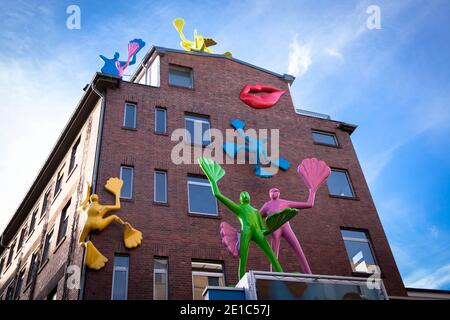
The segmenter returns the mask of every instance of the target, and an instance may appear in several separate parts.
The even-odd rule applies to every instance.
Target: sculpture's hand
[[[106,189],[115,195],[118,196],[120,195],[120,192],[123,185],[123,180],[122,180],[118,178],[109,178],[105,186],[105,190]]]
[[[224,170],[219,164],[215,163],[212,159],[208,158],[199,158],[198,161],[201,168],[207,177],[211,184],[217,184],[218,181],[225,175],[225,171]]]
[[[314,158],[309,159],[304,159],[298,167],[297,170],[298,173],[302,178],[309,190],[315,192],[319,187],[327,178],[331,172],[330,168],[324,161]]]

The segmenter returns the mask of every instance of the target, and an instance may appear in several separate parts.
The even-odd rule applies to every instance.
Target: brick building
[[[238,220],[223,206],[214,202],[207,181],[197,164],[175,164],[170,160],[173,147],[180,142],[171,140],[171,133],[178,128],[191,128],[195,122],[205,128],[230,129],[230,119],[242,118],[249,128],[280,128],[280,154],[292,164],[292,168],[269,179],[258,178],[254,174],[252,165],[225,164],[226,175],[219,183],[222,193],[237,201],[240,190],[247,190],[252,197],[252,205],[259,208],[268,198],[268,189],[277,185],[284,199],[307,200],[307,190],[295,172],[296,165],[304,158],[315,157],[324,160],[333,169],[329,181],[319,189],[314,208],[303,211],[291,221],[314,274],[368,277],[367,272],[352,258],[358,252],[363,253],[365,264],[377,264],[389,296],[405,296],[406,292],[376,210],[350,138],[356,127],[327,117],[295,109],[288,89],[294,78],[288,75],[280,75],[223,55],[194,53],[152,46],[129,81],[98,73],[94,77],[45,164],[2,235],[2,246],[0,250],[0,298],[5,299],[191,299],[200,295],[206,285],[233,285],[237,283],[238,260],[230,255],[222,245],[219,230],[220,223],[225,220],[237,228]],[[85,217],[76,211],[86,192],[85,180],[91,182],[102,203],[113,203],[114,197],[103,187],[108,178],[117,176],[124,180],[119,216],[141,231],[144,238],[140,247],[130,250],[123,246],[121,226],[112,224],[101,233],[91,234],[91,240],[109,260],[103,270],[95,271],[83,268],[84,249],[78,243]],[[239,92],[246,83],[267,83],[287,91],[273,108],[261,110],[252,109],[239,101]],[[294,255],[287,243],[282,241],[279,261],[286,272],[299,272]],[[248,270],[268,270],[268,262],[256,248],[250,252]],[[81,288],[71,286],[73,272],[65,271],[70,265],[81,266]]]

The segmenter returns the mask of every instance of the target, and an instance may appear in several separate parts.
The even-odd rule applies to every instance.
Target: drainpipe
[[[93,91],[101,98],[102,102],[100,113],[99,125],[97,138],[97,142],[95,156],[93,172],[91,186],[91,194],[95,194],[96,189],[99,161],[100,153],[101,149],[103,128],[104,122],[104,115],[106,104],[106,100],[104,94],[98,91],[94,84],[91,83],[91,87]],[[83,250],[82,268],[81,270],[80,289],[78,297],[78,300],[84,300],[84,293],[86,278],[86,274],[85,255],[86,247]]]

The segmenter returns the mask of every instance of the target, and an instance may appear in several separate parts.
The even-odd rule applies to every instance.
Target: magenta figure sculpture
[[[325,181],[330,174],[331,171],[324,161],[319,160],[315,158],[304,159],[298,167],[297,172],[302,178],[309,190],[309,195],[306,202],[300,202],[285,200],[280,198],[280,191],[276,188],[271,188],[269,192],[270,201],[266,202],[260,210],[261,214],[265,217],[281,211],[286,208],[307,209],[313,207],[316,193],[321,184]],[[312,273],[307,260],[300,244],[294,232],[291,227],[289,221],[271,234],[271,246],[278,259],[281,237],[284,237],[294,251],[301,268],[301,273],[310,274]]]

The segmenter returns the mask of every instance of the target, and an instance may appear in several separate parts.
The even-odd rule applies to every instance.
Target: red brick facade
[[[356,195],[353,200],[329,196],[326,184],[319,189],[314,208],[302,211],[290,222],[301,243],[314,274],[353,276],[340,231],[341,227],[367,229],[389,295],[405,295],[405,290],[359,163],[348,132],[338,129],[339,122],[298,115],[294,110],[287,82],[271,74],[228,59],[172,52],[167,52],[161,56],[160,77],[160,88],[122,81],[118,89],[107,89],[106,104],[97,185],[97,191],[103,203],[113,202],[113,197],[103,187],[109,177],[119,176],[120,165],[132,165],[134,169],[133,200],[124,201],[118,215],[144,233],[141,247],[131,250],[125,249],[122,242],[122,228],[113,224],[100,234],[93,235],[92,239],[96,246],[110,260],[105,268],[99,271],[87,270],[84,299],[110,299],[114,253],[127,253],[130,257],[128,299],[153,299],[153,260],[155,256],[168,257],[169,299],[192,299],[191,259],[220,261],[224,263],[226,285],[237,284],[237,259],[228,254],[221,242],[219,226],[222,221],[238,226],[236,217],[219,203],[219,218],[198,217],[188,214],[187,185],[187,174],[201,174],[198,165],[174,165],[170,160],[172,147],[179,142],[171,142],[170,133],[177,128],[184,128],[184,113],[188,112],[210,116],[211,127],[223,130],[230,128],[230,119],[237,118],[245,120],[248,128],[280,129],[280,154],[293,165],[288,171],[279,173],[271,179],[255,178],[252,165],[223,165],[227,175],[219,182],[222,193],[237,201],[241,190],[247,190],[252,197],[252,206],[259,208],[268,198],[268,190],[275,185],[279,188],[283,198],[301,201],[307,199],[307,190],[294,169],[303,158],[314,157],[322,159],[333,168],[347,169]],[[273,108],[258,110],[248,107],[239,100],[239,92],[246,83],[264,82],[288,91]],[[195,89],[178,88],[168,84],[168,64],[192,67]],[[168,205],[153,204],[154,169],[168,170]],[[313,144],[311,129],[334,132],[339,142],[339,148]],[[280,260],[285,272],[299,272],[294,255],[286,242],[281,240]],[[125,102],[137,103],[137,129],[133,130],[122,129]],[[166,107],[168,135],[154,134],[155,106]],[[247,269],[268,270],[268,261],[253,244]]]

